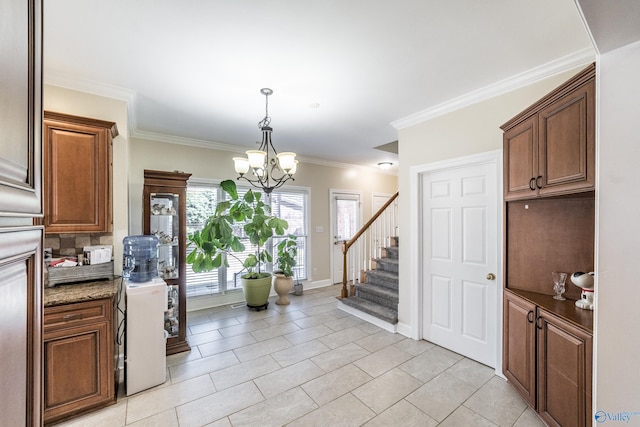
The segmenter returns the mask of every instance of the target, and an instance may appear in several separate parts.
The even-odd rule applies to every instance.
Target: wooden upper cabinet
[[[537,146],[538,124],[537,116],[533,116],[511,129],[504,134],[504,154],[505,162],[504,166],[505,170],[504,180],[505,198],[509,197],[514,198],[521,196],[530,198],[535,189],[532,177],[537,176],[538,164]]]
[[[595,187],[595,66],[592,65],[501,127],[504,132],[503,142],[504,150],[505,200],[510,200],[593,191]]]
[[[595,189],[595,81],[590,81],[542,110],[539,114],[539,153],[540,165],[539,169],[540,183],[539,194],[563,193]]]
[[[44,225],[47,233],[108,232],[112,231],[112,139],[119,134],[115,123],[57,113],[44,112],[43,142],[44,202]]]

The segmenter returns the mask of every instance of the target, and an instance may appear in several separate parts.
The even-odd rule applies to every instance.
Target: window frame
[[[194,273],[187,265],[187,276],[185,280],[188,298],[196,298],[202,296],[216,296],[239,291],[241,287],[237,275],[232,268],[222,267],[207,273]],[[311,191],[310,187],[292,186],[286,186],[277,190],[277,194],[296,194],[302,196],[302,228],[301,233],[296,235],[303,240],[298,256],[302,259],[301,267],[298,267],[298,271],[302,270],[302,277],[293,277],[300,281],[308,280],[309,274],[308,266],[309,262],[310,246],[309,242],[310,196]],[[216,179],[192,178],[187,182],[187,199],[190,187],[208,188],[216,192],[216,205],[219,201],[226,200],[226,195],[219,184],[223,181]],[[204,276],[211,275],[217,278],[211,283],[216,285],[212,291],[200,292],[192,287],[208,286],[203,283],[190,285],[190,279],[193,280],[194,276],[200,274]],[[237,183],[238,192],[242,193],[250,189],[254,191],[260,191],[252,186]],[[275,246],[271,240],[266,245],[276,260]],[[272,207],[272,198],[263,192],[261,192],[265,203]],[[272,265],[268,265],[266,270],[273,272]],[[191,252],[187,241],[187,255]],[[277,241],[280,236],[274,237]],[[189,216],[187,212],[187,220]]]

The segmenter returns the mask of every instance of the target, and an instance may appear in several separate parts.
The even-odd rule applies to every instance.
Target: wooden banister
[[[347,269],[348,259],[347,255],[349,250],[371,226],[387,209],[397,198],[400,192],[398,191],[393,195],[389,199],[367,222],[349,241],[344,241],[342,245],[343,259],[343,286],[341,292],[341,298],[347,298],[349,293],[347,287],[347,283],[348,267]]]

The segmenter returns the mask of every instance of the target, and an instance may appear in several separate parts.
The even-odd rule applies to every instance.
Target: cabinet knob
[[[493,273],[489,273],[488,275],[487,273],[486,279],[489,280],[495,280],[496,278],[496,277]]]

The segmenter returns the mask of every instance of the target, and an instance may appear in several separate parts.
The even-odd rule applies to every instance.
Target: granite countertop
[[[119,292],[121,280],[122,278],[118,277],[112,280],[103,280],[80,283],[60,285],[53,287],[44,288],[44,307],[48,307],[79,302],[95,300],[106,298],[110,298]]]

